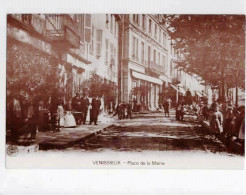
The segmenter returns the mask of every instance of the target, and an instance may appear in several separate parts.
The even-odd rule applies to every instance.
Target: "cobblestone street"
[[[216,137],[209,134],[201,128],[200,124],[192,122],[191,116],[185,116],[183,122],[176,121],[173,109],[169,118],[164,116],[163,112],[143,114],[135,114],[133,119],[125,119],[119,121],[90,137],[77,142],[65,148],[49,149],[46,151],[40,150],[28,153],[20,151],[15,157],[7,156],[8,167],[12,168],[19,167],[31,168],[39,167],[46,168],[50,167],[63,168],[104,168],[108,167],[113,168],[133,168],[141,162],[151,162],[152,168],[189,168],[232,169],[242,169],[244,161],[244,156],[232,152]],[[77,132],[81,136],[83,132],[79,133],[79,127],[77,127]],[[148,168],[148,166],[140,166],[137,168]],[[89,126],[91,130],[96,126]],[[99,124],[99,127],[105,125],[103,124]],[[81,131],[87,127],[82,127]],[[99,164],[103,162],[107,164]],[[18,159],[18,164],[15,163]]]
[[[109,149],[119,151],[143,151],[147,150],[166,151],[198,151],[226,153],[231,154],[226,147],[219,139],[214,136],[205,134],[200,125],[189,122],[192,117],[186,116],[184,122],[175,121],[174,110],[172,110],[170,117],[164,117],[164,113],[155,113],[138,115],[133,119],[128,119],[120,121],[112,127],[90,139],[80,146],[81,147],[87,150],[100,150]]]

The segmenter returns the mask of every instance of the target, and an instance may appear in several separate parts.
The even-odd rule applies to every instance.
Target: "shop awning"
[[[168,77],[165,75],[161,75],[160,74],[159,79],[163,81],[168,82]]]
[[[146,81],[160,85],[164,84],[163,83],[163,81],[159,79],[149,76],[136,72],[132,71],[132,76],[138,79],[144,80]]]
[[[179,91],[177,87],[171,84],[170,85],[171,87],[177,91]]]

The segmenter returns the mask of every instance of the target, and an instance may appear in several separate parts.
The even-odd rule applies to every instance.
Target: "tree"
[[[88,95],[91,97],[98,97],[96,96],[104,97],[104,103],[107,109],[108,108],[110,107],[110,102],[114,102],[116,99],[116,91],[117,87],[116,87],[115,83],[112,82],[104,79],[98,75],[97,75],[95,71],[94,71],[90,73],[92,74],[91,75],[90,79],[84,80],[81,85],[81,90],[84,95]]]
[[[221,91],[221,98],[225,99],[225,86],[230,87],[238,87],[245,88],[244,82],[245,78],[244,70],[245,50],[245,16],[241,15],[165,15],[169,33],[174,42],[174,49],[179,53],[179,57],[177,61],[177,67],[187,72],[198,74],[200,76],[209,84],[220,87]]]
[[[7,58],[7,88],[11,91],[12,95],[17,96],[28,95],[29,100],[39,98],[46,99],[54,93],[54,90],[60,91],[59,78],[59,72],[57,63],[49,56],[38,51],[34,49],[30,49],[30,46],[26,44],[20,44],[20,45],[12,43],[10,38],[8,43]]]
[[[83,93],[88,95],[92,97],[101,96],[103,95],[103,78],[98,75],[97,75],[95,71],[94,71],[90,73],[92,74],[91,75],[90,79],[84,80],[81,85],[81,89]]]

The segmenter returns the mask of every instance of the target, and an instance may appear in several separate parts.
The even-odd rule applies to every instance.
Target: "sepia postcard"
[[[7,24],[6,37],[7,44],[6,71],[6,168],[110,168],[193,169],[244,169],[245,149],[245,15],[139,14],[118,14],[114,13],[96,14],[81,13],[71,14],[7,13]]]
[[[0,55],[1,73],[0,114],[2,118],[0,136],[0,194],[102,194],[123,195],[202,194],[222,195],[227,194],[245,194],[245,126],[245,43],[246,5],[244,0],[188,0],[184,1],[178,0],[116,0],[35,0],[1,1],[0,12]]]

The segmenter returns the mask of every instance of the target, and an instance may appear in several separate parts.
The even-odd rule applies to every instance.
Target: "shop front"
[[[133,71],[132,72],[132,86],[129,100],[138,104],[140,108],[140,110],[155,110],[159,108],[159,103],[160,93],[162,86],[163,82],[160,79],[153,77],[140,73]]]

